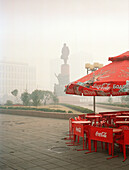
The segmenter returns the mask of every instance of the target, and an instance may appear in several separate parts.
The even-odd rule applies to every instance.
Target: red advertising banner
[[[78,136],[84,137],[84,128],[83,124],[74,124],[74,134]]]
[[[113,129],[111,128],[107,128],[95,127],[91,126],[89,130],[90,130],[89,133],[90,139],[92,140],[101,141],[109,143],[113,143]]]

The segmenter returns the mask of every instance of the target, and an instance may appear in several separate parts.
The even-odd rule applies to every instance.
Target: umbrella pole
[[[93,96],[93,110],[95,114],[95,96]]]

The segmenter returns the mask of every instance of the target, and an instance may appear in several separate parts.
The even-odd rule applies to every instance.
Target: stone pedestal
[[[59,84],[55,84],[54,87],[54,93],[58,96],[63,96],[66,94],[64,93],[65,87],[68,83],[69,85],[70,80],[69,69],[69,65],[67,64],[62,64],[61,67],[61,72],[57,77]]]
[[[69,69],[69,65],[67,64],[62,64],[61,67],[61,74],[64,75],[70,76],[69,75],[69,71],[70,73]]]

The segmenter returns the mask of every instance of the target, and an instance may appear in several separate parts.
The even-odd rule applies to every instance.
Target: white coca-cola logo
[[[107,138],[107,132],[100,132],[96,131],[95,136]]]
[[[126,87],[126,85],[121,85],[113,84],[113,89],[121,89]]]
[[[104,90],[109,90],[110,88],[111,83],[104,83],[99,85],[95,83],[93,86],[93,88]]]
[[[81,133],[81,128],[76,127],[76,131],[80,133]]]

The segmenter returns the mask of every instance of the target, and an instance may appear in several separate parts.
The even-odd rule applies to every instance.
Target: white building
[[[21,94],[22,93],[26,90],[30,93],[34,90],[36,89],[36,69],[33,67],[31,67],[27,64],[16,63],[8,62],[0,62],[0,103],[4,104],[7,100],[11,100],[13,96],[12,96],[11,92],[16,89],[18,90],[18,94],[19,98]]]

